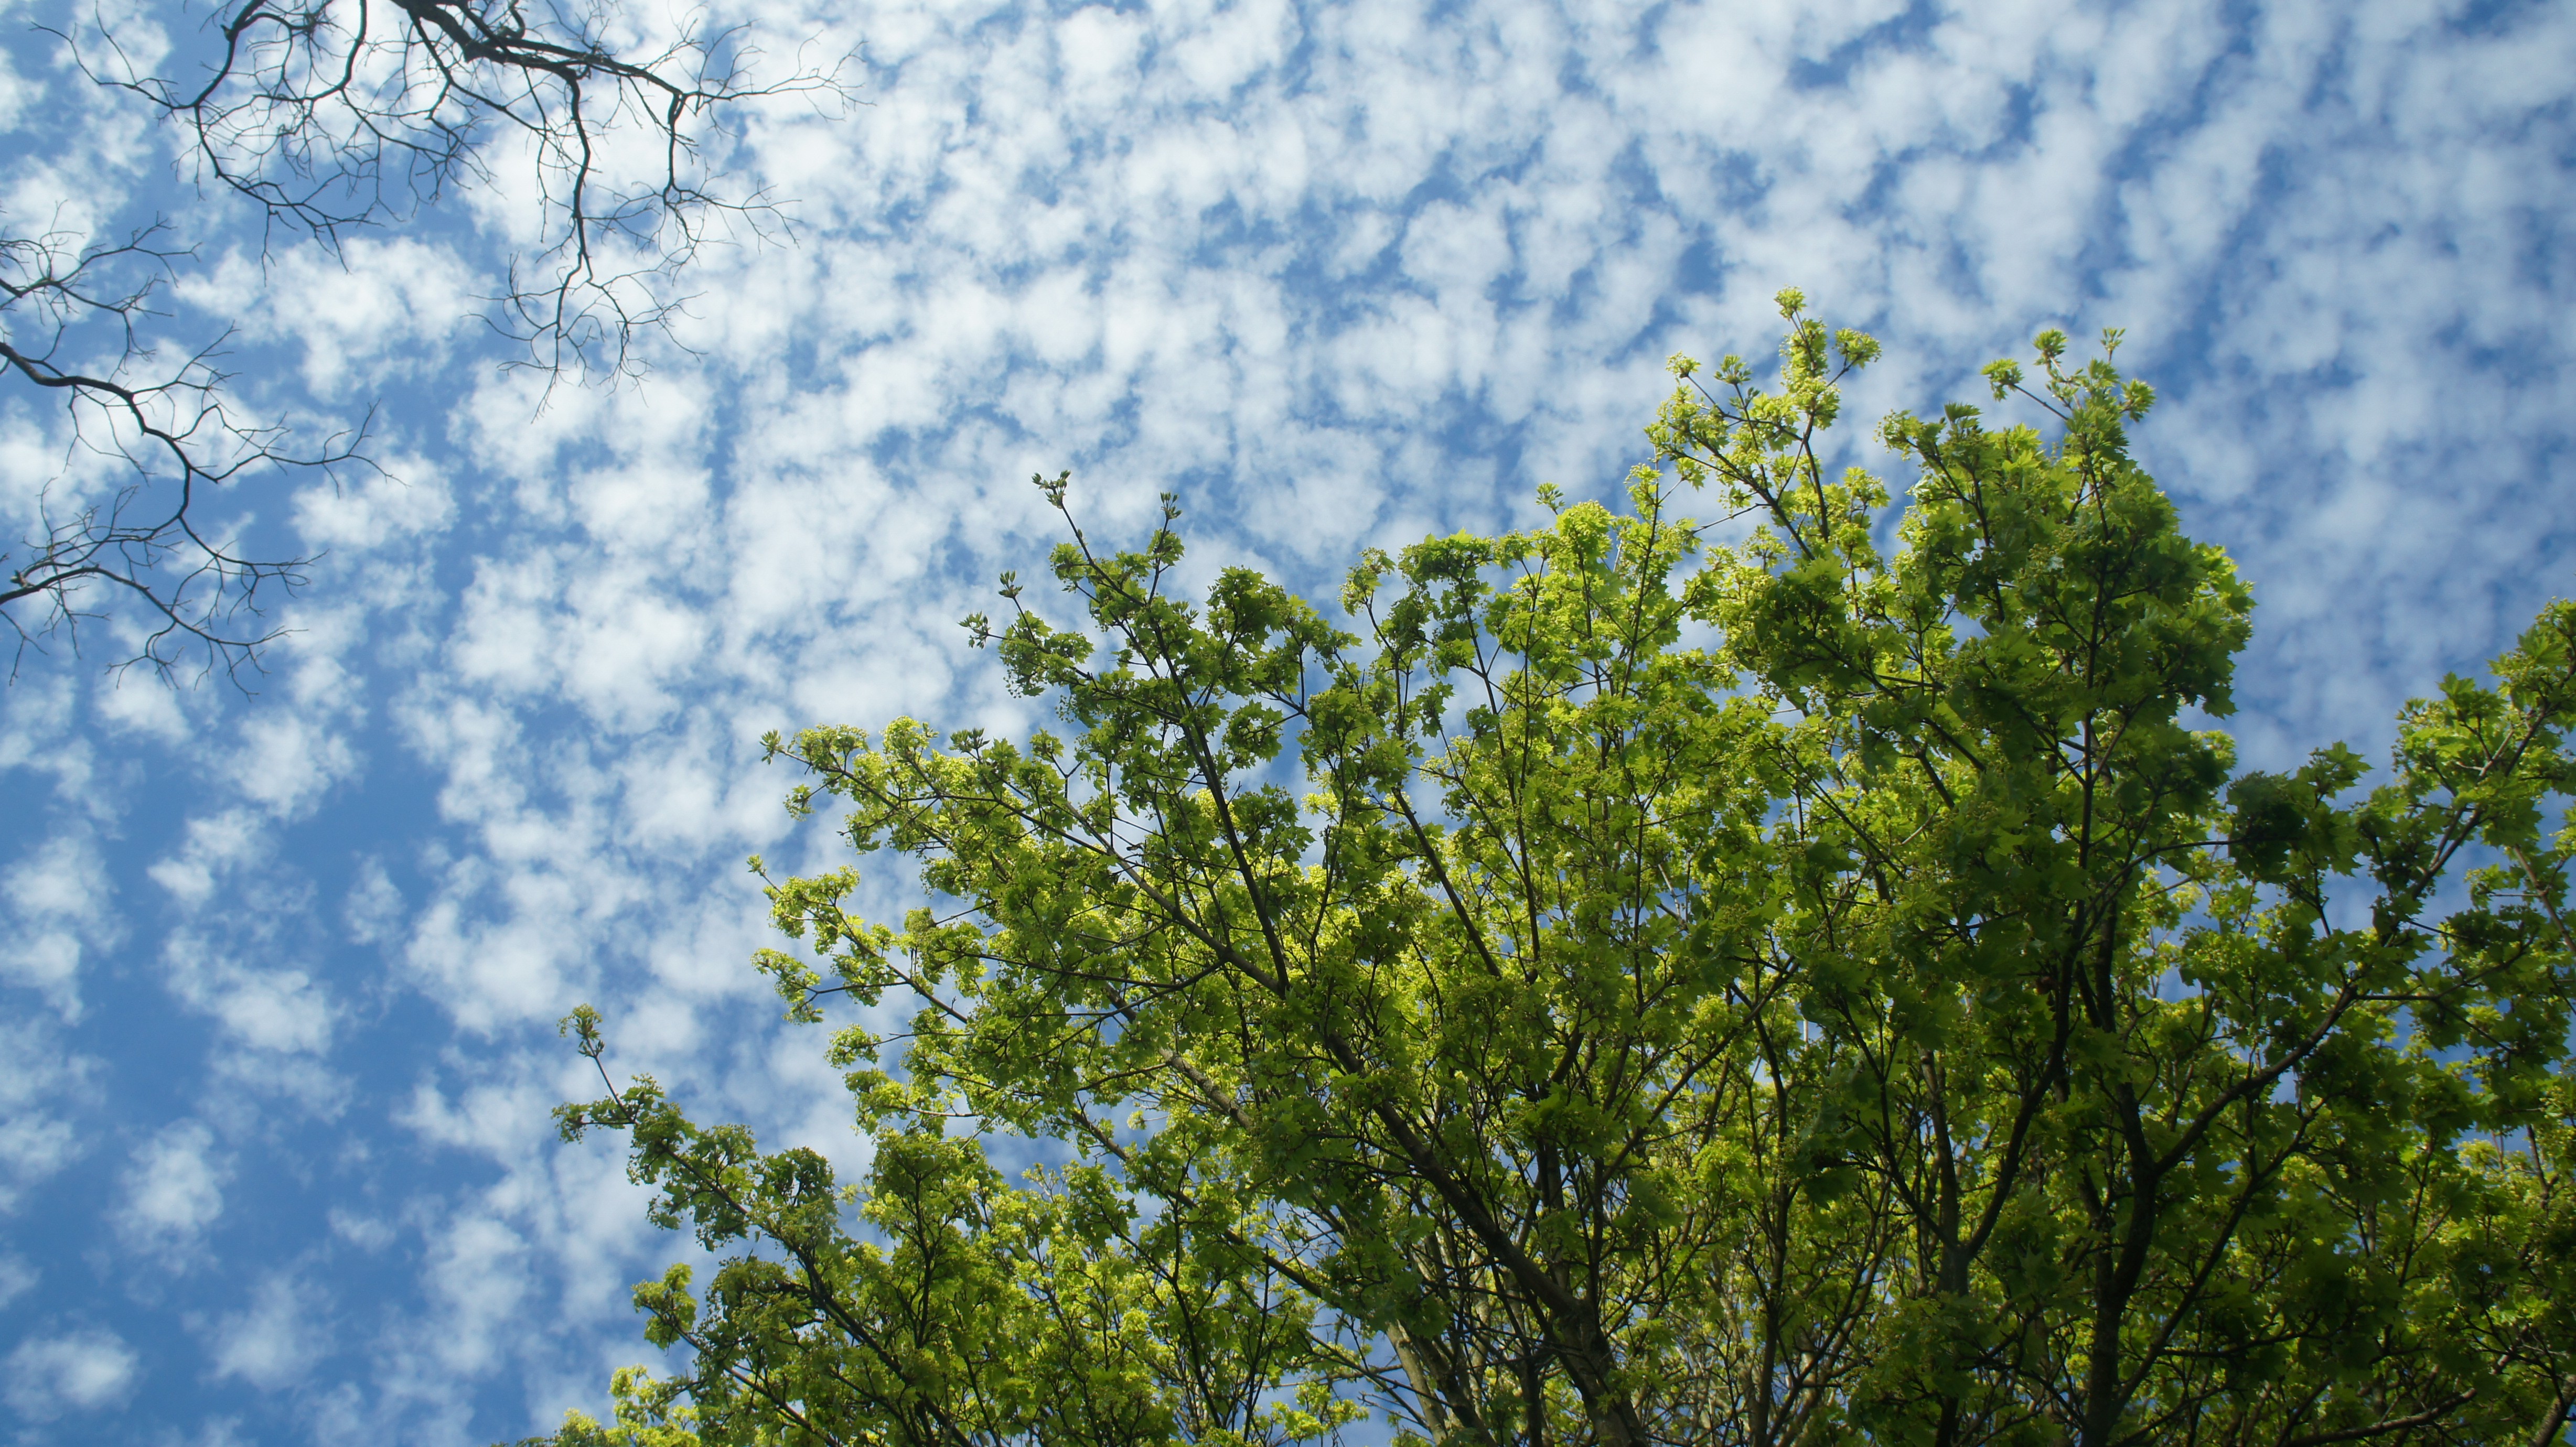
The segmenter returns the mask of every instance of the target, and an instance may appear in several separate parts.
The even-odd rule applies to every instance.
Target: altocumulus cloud
[[[1892,360],[1854,393],[1855,417],[1974,395],[1972,368],[2046,325],[2129,328],[2125,359],[2164,391],[2140,453],[2258,584],[2259,635],[2240,688],[2247,762],[2276,764],[2333,735],[2375,747],[2397,700],[2494,651],[2567,576],[2562,480],[2576,393],[2567,340],[2576,17],[2556,6],[2395,4],[1216,5],[817,4],[725,5],[778,55],[861,46],[865,108],[836,119],[788,103],[752,111],[717,162],[791,200],[796,243],[709,250],[676,340],[641,386],[582,391],[507,372],[461,313],[492,275],[500,233],[449,223],[259,267],[245,217],[208,231],[179,322],[236,321],[245,391],[282,414],[326,422],[378,398],[382,478],[239,495],[250,534],[328,552],[258,699],[116,687],[58,659],[26,672],[0,705],[0,776],[13,816],[0,1080],[12,1366],[57,1441],[193,1435],[475,1443],[540,1429],[641,1355],[623,1289],[687,1248],[650,1230],[613,1151],[556,1146],[545,1112],[590,1087],[551,1022],[580,999],[608,1011],[617,1070],[653,1072],[705,1116],[864,1161],[812,1040],[783,1032],[743,961],[765,929],[745,852],[790,868],[832,857],[825,831],[790,832],[752,742],[763,729],[913,713],[957,726],[1027,722],[954,626],[1054,538],[1027,475],[1070,466],[1086,523],[1122,536],[1178,491],[1198,568],[1252,561],[1314,588],[1364,546],[1532,519],[1537,482],[1606,497],[1637,458],[1670,353],[1765,352],[1780,286],[1891,342]],[[0,114],[21,154],[0,203],[81,226],[220,213],[168,192],[167,141],[14,40]],[[0,495],[21,517],[63,454],[45,413],[0,413]],[[899,904],[902,881],[876,870],[872,906]]]
[[[204,1233],[223,1212],[223,1190],[232,1168],[217,1147],[211,1132],[201,1121],[185,1120],[167,1126],[136,1147],[123,1176],[126,1198],[115,1223],[128,1246],[181,1265],[197,1254]]]
[[[107,1407],[122,1401],[138,1377],[137,1355],[112,1331],[89,1326],[54,1335],[32,1335],[13,1350],[7,1360],[9,1380],[5,1393],[10,1405],[30,1424],[47,1424],[64,1413]]]

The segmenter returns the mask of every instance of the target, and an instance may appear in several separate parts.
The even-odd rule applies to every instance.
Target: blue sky
[[[2049,325],[2128,328],[2127,361],[2163,394],[2137,445],[2201,535],[2237,557],[2261,606],[2234,722],[2248,764],[2280,763],[2338,736],[2376,753],[2398,701],[2494,654],[2569,579],[2576,280],[2576,11],[2545,4],[1812,4],[916,5],[728,4],[779,55],[864,46],[859,106],[837,119],[791,104],[754,110],[719,164],[790,201],[791,245],[711,249],[693,274],[693,311],[639,385],[542,392],[471,317],[521,224],[507,177],[426,225],[257,258],[254,218],[173,180],[173,137],[66,70],[38,23],[64,7],[0,5],[0,208],[105,233],[166,213],[195,244],[166,334],[205,338],[232,321],[244,400],[319,427],[377,408],[382,480],[262,482],[225,499],[253,535],[327,552],[256,697],[104,677],[101,657],[33,659],[0,700],[0,1387],[21,1441],[482,1443],[543,1429],[647,1356],[625,1295],[689,1244],[653,1231],[612,1147],[558,1145],[547,1111],[586,1086],[552,1022],[580,1000],[603,1008],[620,1070],[653,1072],[694,1110],[863,1162],[816,1037],[781,1025],[747,958],[766,938],[748,853],[791,867],[835,861],[826,829],[790,827],[755,742],[765,729],[915,716],[1007,728],[1030,717],[955,625],[1053,539],[1030,473],[1073,469],[1076,505],[1104,533],[1145,526],[1158,491],[1182,494],[1196,567],[1249,561],[1319,589],[1364,546],[1531,520],[1537,483],[1613,496],[1681,352],[1767,354],[1783,285],[1889,345],[1851,413],[1976,396],[1971,369]],[[22,394],[0,393],[0,504],[16,531],[60,468],[59,421]],[[197,46],[202,11],[122,6],[128,33]],[[905,881],[879,863],[868,888],[891,905]]]

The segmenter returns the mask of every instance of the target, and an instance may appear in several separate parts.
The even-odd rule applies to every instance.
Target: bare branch
[[[664,39],[621,44],[623,11],[604,0],[219,0],[196,69],[184,78],[147,73],[102,10],[78,33],[56,31],[91,80],[142,99],[183,128],[199,184],[246,197],[262,210],[266,238],[306,234],[336,253],[350,229],[406,222],[456,189],[495,183],[491,147],[519,142],[533,171],[536,247],[512,260],[486,319],[527,348],[519,362],[559,375],[630,376],[639,371],[638,331],[665,330],[683,301],[675,280],[703,244],[743,233],[766,239],[784,224],[765,190],[728,191],[709,180],[705,154],[732,104],[795,93],[846,103],[845,60],[764,83],[749,78],[758,56],[740,28],[707,29],[695,14]],[[65,467],[39,492],[32,529],[1,557],[0,613],[17,637],[12,667],[57,635],[79,648],[82,628],[121,595],[152,623],[131,657],[165,675],[197,655],[238,682],[277,634],[264,604],[302,584],[310,558],[258,560],[200,525],[205,490],[261,469],[363,465],[364,426],[303,448],[280,425],[243,419],[225,400],[218,341],[167,367],[137,327],[184,249],[164,246],[159,222],[112,245],[64,230],[0,236],[0,374],[58,400],[71,418]],[[75,482],[83,452],[115,460],[132,478],[105,498]]]
[[[144,613],[148,629],[116,668],[145,664],[166,678],[193,659],[242,686],[262,647],[280,635],[264,608],[269,597],[299,587],[311,558],[259,559],[203,526],[196,512],[208,490],[264,468],[360,466],[364,427],[307,450],[297,449],[283,427],[244,422],[219,395],[228,376],[214,365],[222,339],[165,369],[136,329],[177,253],[158,244],[158,223],[114,244],[88,244],[59,229],[35,236],[0,234],[0,373],[59,401],[70,421],[65,467],[40,491],[33,528],[0,555],[0,614],[14,635],[11,678],[29,650],[59,636],[79,651],[82,625],[104,619],[103,600],[121,597]],[[54,489],[76,473],[83,452],[112,460],[130,476],[103,500],[84,498],[76,483],[70,505],[57,509]],[[113,360],[102,366],[62,360],[78,343],[100,333]]]
[[[93,80],[140,96],[187,129],[201,184],[209,181],[258,203],[271,227],[309,234],[334,249],[349,229],[404,221],[459,187],[492,183],[491,146],[514,132],[527,143],[538,207],[536,249],[515,259],[488,320],[528,348],[526,365],[619,376],[637,371],[636,333],[665,327],[683,302],[675,279],[704,243],[738,228],[766,240],[785,224],[766,189],[727,191],[707,177],[702,148],[721,132],[727,106],[766,97],[807,94],[837,110],[852,97],[841,77],[850,57],[765,82],[750,76],[759,57],[740,27],[703,30],[701,14],[684,18],[674,38],[621,49],[610,34],[620,11],[609,3],[523,3],[519,0],[226,0],[208,26],[216,44],[195,78],[146,75],[129,61],[103,17],[74,51]]]

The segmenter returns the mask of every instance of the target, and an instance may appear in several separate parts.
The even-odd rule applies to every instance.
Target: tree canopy
[[[1007,617],[967,625],[1062,726],[1009,740],[915,723],[810,729],[769,748],[808,772],[789,808],[842,810],[851,847],[914,860],[927,902],[893,923],[852,913],[856,869],[765,880],[790,949],[760,955],[795,1020],[826,1023],[873,1159],[853,1184],[807,1148],[765,1152],[743,1127],[698,1125],[649,1078],[561,1111],[564,1133],[622,1132],[661,1225],[690,1228],[724,1262],[705,1282],[678,1266],[635,1296],[674,1373],[621,1372],[614,1421],[569,1418],[559,1443],[1266,1444],[1344,1436],[1446,1444],[2555,1442],[2576,1399],[2576,1065],[2570,1058],[2566,727],[2576,719],[2576,608],[2553,604],[2484,682],[2455,677],[2404,710],[2386,769],[2332,744],[2286,775],[2242,771],[2222,727],[2253,598],[2221,549],[2192,540],[2127,443],[2153,392],[2053,332],[1985,377],[2039,425],[2005,424],[1964,403],[1880,425],[1911,486],[1825,465],[1843,381],[1879,347],[1814,319],[1791,291],[1778,374],[1682,360],[1622,512],[1543,490],[1548,526],[1364,554],[1338,599],[1344,622],[1249,569],[1183,597],[1176,505],[1140,550],[1098,548],[1073,522],[1049,569],[1079,615],[1051,621],[1006,574]],[[995,1132],[1057,1143],[1054,1164],[1008,1179],[989,1158]],[[585,1005],[565,1028],[604,1061],[602,1021]],[[1688,491],[1717,501],[1715,523],[1679,515]]]

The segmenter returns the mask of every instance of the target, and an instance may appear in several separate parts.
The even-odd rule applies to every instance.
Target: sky
[[[865,1163],[817,1033],[783,1023],[749,956],[770,940],[749,853],[791,870],[839,864],[826,822],[794,825],[759,735],[824,722],[1026,728],[1036,716],[956,626],[1058,537],[1030,474],[1073,471],[1072,503],[1096,537],[1137,539],[1174,491],[1197,575],[1241,562],[1325,597],[1360,548],[1535,523],[1537,486],[1615,499],[1680,353],[1771,355],[1783,286],[1888,347],[1850,394],[1847,460],[1906,479],[1866,438],[1880,412],[1984,398],[1973,369],[2048,326],[2127,329],[2121,361],[2160,390],[2135,452],[2254,583],[2259,610],[2231,721],[2247,766],[2280,766],[2335,738],[2382,755],[2397,705],[2497,653],[2569,579],[2576,402],[2576,9],[2542,3],[1523,3],[1005,5],[725,0],[777,63],[853,51],[854,106],[755,105],[709,153],[722,176],[779,197],[792,236],[702,253],[689,307],[636,383],[542,386],[476,316],[526,226],[512,174],[327,256],[189,184],[171,132],[69,69],[46,33],[76,7],[0,3],[0,221],[108,235],[163,215],[189,244],[157,336],[230,340],[243,405],[322,431],[373,414],[380,476],[264,478],[220,495],[224,518],[285,550],[324,552],[254,693],[107,674],[114,638],[24,661],[0,706],[0,1433],[47,1444],[491,1443],[600,1407],[614,1366],[649,1360],[627,1290],[694,1248],[650,1226],[613,1142],[559,1143],[548,1112],[591,1088],[554,1022],[585,1000],[607,1015],[612,1070],[652,1073],[695,1114]],[[63,471],[59,415],[0,389],[0,509],[14,534]],[[206,11],[114,3],[101,12],[141,54],[194,64]],[[866,897],[899,908],[909,879],[876,858]]]

